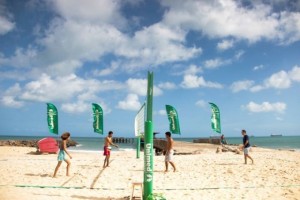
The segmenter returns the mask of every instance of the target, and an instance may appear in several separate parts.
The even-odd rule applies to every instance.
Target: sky
[[[0,135],[52,136],[48,129],[46,114],[46,103],[53,103],[58,108],[59,126],[59,134],[69,130],[72,136],[91,137],[104,137],[93,132],[92,102],[98,104],[104,109],[104,132],[114,131],[114,137],[134,137],[134,119],[139,109],[146,99],[148,70],[154,73],[153,122],[155,131],[160,133],[159,137],[164,137],[164,133],[169,130],[169,123],[164,105],[172,105],[178,112],[180,123],[181,134],[174,137],[205,137],[216,135],[211,127],[211,110],[209,102],[215,103],[220,108],[222,133],[226,136],[241,137],[241,129],[246,129],[248,134],[256,136],[267,136],[271,134],[300,135],[299,111],[300,107],[300,0],[294,0],[184,0],[30,0],[0,0]]]

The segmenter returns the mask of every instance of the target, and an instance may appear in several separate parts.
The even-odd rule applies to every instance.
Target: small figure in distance
[[[58,162],[53,175],[53,178],[55,178],[57,174],[58,170],[62,163],[62,161],[65,161],[67,164],[66,172],[66,176],[67,176],[71,175],[69,173],[71,163],[70,160],[67,159],[65,155],[66,154],[68,155],[71,160],[72,158],[72,157],[67,150],[67,142],[70,138],[71,134],[68,132],[66,132],[62,134],[61,137],[62,140],[59,145],[59,150],[60,148],[58,155]]]
[[[243,136],[243,144],[244,156],[245,164],[247,164],[247,158],[249,158],[252,162],[253,165],[254,163],[254,162],[252,158],[253,157],[250,157],[249,153],[251,146],[249,141],[249,137],[246,132],[246,130],[242,130],[241,132]]]
[[[227,145],[227,142],[223,133],[220,138],[221,145],[224,146],[226,143]]]

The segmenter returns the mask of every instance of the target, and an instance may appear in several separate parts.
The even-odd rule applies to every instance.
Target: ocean
[[[275,149],[292,149],[300,151],[300,136],[289,136],[273,137],[267,136],[269,137],[250,137],[250,144],[260,147]],[[75,141],[79,144],[75,147],[68,148],[72,151],[95,152],[102,151],[103,149],[104,137],[72,137],[71,139]],[[26,136],[0,136],[0,140],[39,140],[45,137],[45,136],[38,137]],[[131,143],[118,143],[119,148],[113,148],[113,150],[122,151],[127,151],[134,150],[136,146],[135,142]],[[227,137],[226,139],[228,144],[242,144],[242,137]],[[198,138],[185,138],[175,137],[174,140],[177,141],[193,142],[193,140]],[[49,136],[52,137],[54,136]]]

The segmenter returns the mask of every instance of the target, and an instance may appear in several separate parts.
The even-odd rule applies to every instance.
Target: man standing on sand
[[[243,136],[243,144],[244,154],[245,164],[247,164],[247,158],[249,158],[252,162],[253,165],[254,163],[254,162],[252,158],[250,157],[249,153],[251,146],[249,141],[249,137],[246,132],[246,130],[242,130],[242,132],[241,132]]]
[[[170,163],[173,168],[174,173],[176,171],[176,167],[174,163],[173,162],[173,156],[174,152],[173,147],[174,142],[172,138],[171,137],[171,133],[169,132],[167,132],[165,133],[167,141],[166,148],[165,161],[165,165],[166,169],[165,172],[168,172],[168,163]]]
[[[112,142],[112,138],[113,132],[111,131],[109,131],[108,135],[105,139],[104,144],[104,151],[103,155],[105,156],[104,165],[103,163],[103,168],[108,167],[109,167],[109,163],[110,155],[111,147],[110,145],[114,146],[118,148],[118,145],[116,145]]]

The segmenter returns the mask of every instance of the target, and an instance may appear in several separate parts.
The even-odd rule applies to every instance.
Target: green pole
[[[143,200],[146,200],[149,195],[153,193],[153,141],[153,132],[152,115],[152,111],[153,91],[153,71],[152,73],[148,72],[148,77],[147,98],[147,102],[146,106],[147,112],[147,116],[145,124],[145,128],[144,147],[144,183],[143,185],[144,189]]]
[[[153,188],[153,125],[151,121],[146,121],[145,124],[145,132],[146,134],[144,142],[144,191],[143,200],[146,200],[149,195],[152,194]]]
[[[140,158],[140,150],[141,138],[138,136],[136,140],[137,144],[136,149],[137,149],[136,153],[136,157],[139,158]]]
[[[146,121],[152,121],[152,109],[153,105],[152,107],[153,97],[153,71],[152,73],[148,72],[148,79],[147,96],[147,102],[146,106],[147,112],[147,116]],[[152,133],[151,133],[152,135],[154,134]]]

